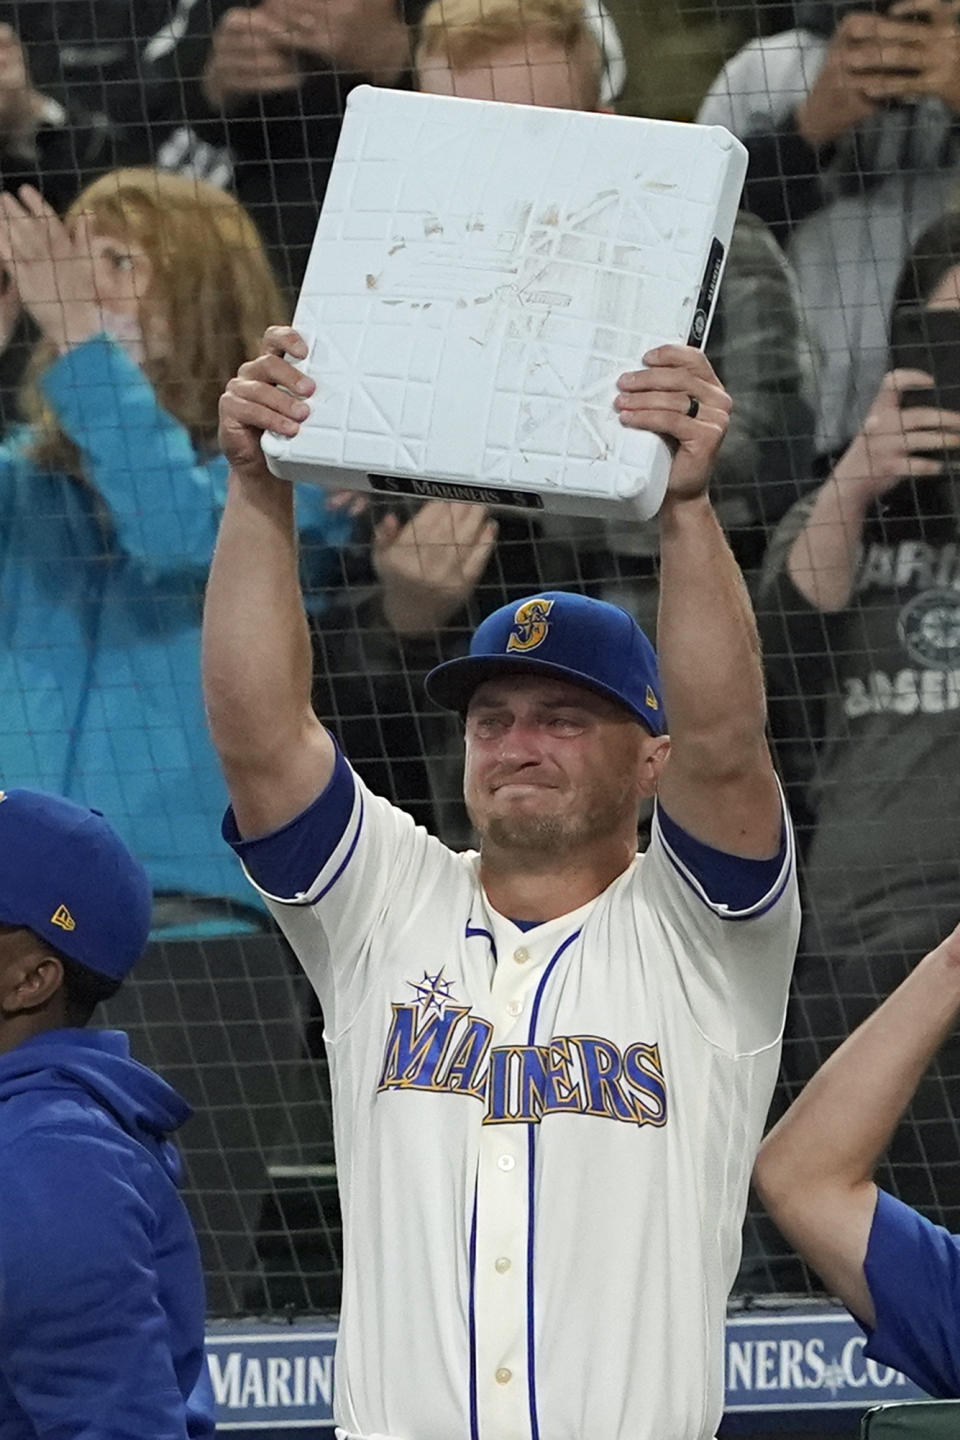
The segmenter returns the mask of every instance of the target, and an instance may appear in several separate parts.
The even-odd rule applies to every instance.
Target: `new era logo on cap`
[[[59,953],[108,978],[121,980],[142,953],[148,939],[152,905],[151,887],[145,870],[100,812],[47,792],[14,788],[0,795],[0,923],[30,929]]]

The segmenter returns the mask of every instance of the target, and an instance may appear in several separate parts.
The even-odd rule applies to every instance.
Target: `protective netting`
[[[906,1],[889,15],[838,3],[697,5],[686,0],[593,0],[583,41],[574,0],[447,0],[426,21],[459,36],[430,42],[436,72],[452,73],[454,91],[729,125],[752,156],[708,354],[734,399],[734,419],[716,472],[715,503],[746,573],[762,623],[773,727],[804,859],[805,925],[775,1110],[953,923],[960,895],[958,496],[947,456],[960,430],[960,40],[951,8],[939,0]],[[171,337],[238,330],[255,287],[253,268],[209,272],[201,288],[175,282],[192,274],[191,233],[143,221],[129,246],[108,263],[138,275],[134,305],[104,306],[110,347],[141,365],[195,452],[184,460],[183,487],[155,465],[157,415],[104,400],[104,375],[126,404],[137,380],[116,361],[73,349],[71,377],[44,392],[70,448],[36,454],[18,394],[27,352],[54,338],[34,269],[3,294],[0,396],[6,430],[0,469],[0,622],[6,698],[0,703],[0,783],[38,784],[101,805],[152,870],[157,929],[147,957],[105,1019],[129,1030],[137,1056],[159,1070],[196,1106],[183,1136],[188,1194],[204,1249],[212,1312],[335,1309],[342,1253],[326,1061],[316,1003],[284,943],[236,870],[218,835],[224,793],[203,738],[198,676],[199,616],[224,479],[211,448],[212,414],[169,382]],[[60,213],[94,179],[117,168],[151,165],[195,182],[198,209],[210,208],[205,186],[235,194],[262,232],[282,285],[294,296],[307,257],[347,95],[360,82],[415,87],[424,62],[415,32],[427,0],[42,0],[0,5],[0,164],[5,189],[34,184]],[[656,527],[501,514],[493,545],[479,522],[432,506],[321,514],[315,496],[301,515],[304,580],[316,643],[316,704],[362,775],[444,838],[461,847],[472,839],[460,799],[457,728],[424,704],[421,676],[438,659],[463,649],[470,627],[495,606],[537,588],[571,588],[623,603],[653,632],[657,595]],[[960,1229],[957,1044],[950,1042],[901,1129],[884,1184],[953,1229]],[[740,1290],[749,1294],[816,1287],[758,1211],[751,1210]],[[900,400],[888,381],[891,314],[900,308],[894,361],[933,374],[936,392]],[[47,488],[41,514],[24,488],[29,465],[53,467],[64,491]],[[89,232],[130,240],[102,193]],[[77,299],[70,257],[52,257],[64,314]],[[220,384],[233,372],[212,341],[196,351]],[[151,353],[150,306],[169,305],[167,338]],[[920,313],[931,297],[948,317],[928,326]],[[88,439],[113,427],[121,455]]]

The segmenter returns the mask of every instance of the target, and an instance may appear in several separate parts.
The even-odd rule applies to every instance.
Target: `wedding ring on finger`
[[[686,412],[687,417],[692,419],[697,417],[700,407],[700,402],[698,398],[691,395],[689,398],[689,403]]]

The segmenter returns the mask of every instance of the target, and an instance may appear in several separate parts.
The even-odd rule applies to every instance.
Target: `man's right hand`
[[[951,39],[954,33],[952,6],[937,0],[931,5],[924,0],[904,0],[887,16],[856,9],[842,18],[831,40],[823,67],[805,100],[798,106],[794,116],[799,133],[815,148],[831,143],[873,114],[884,99],[901,98],[911,89],[918,90],[922,73],[930,67],[932,54],[942,54],[948,36],[940,27],[949,27]]]
[[[280,23],[262,8],[232,8],[224,13],[214,30],[202,81],[203,92],[209,105],[216,111],[226,110],[250,96],[299,88],[302,78],[291,44],[289,28]]]
[[[360,72],[374,84],[394,85],[403,69],[409,68],[409,33],[394,0],[262,0],[262,11],[284,29],[289,47],[308,60],[307,69],[321,61],[336,70]]]
[[[260,444],[262,434],[268,430],[285,437],[295,436],[309,413],[309,407],[302,398],[313,393],[316,383],[284,358],[285,353],[304,360],[308,353],[307,343],[292,327],[276,326],[268,328],[263,337],[263,352],[255,360],[245,362],[227,386],[219,405],[219,442],[221,450],[236,473],[254,479],[269,478],[270,474]]]
[[[891,490],[906,477],[934,477],[944,472],[944,462],[931,456],[930,452],[960,449],[960,413],[940,410],[934,404],[901,409],[901,392],[908,389],[920,389],[934,386],[933,377],[919,370],[896,369],[886,375],[859,432],[834,468],[833,479],[866,506]]]
[[[482,575],[495,542],[498,528],[484,507],[466,503],[434,500],[426,503],[406,525],[392,514],[381,521],[374,532],[373,565],[383,588],[383,607],[387,620],[396,634],[408,637],[429,634],[446,624],[469,599]]]

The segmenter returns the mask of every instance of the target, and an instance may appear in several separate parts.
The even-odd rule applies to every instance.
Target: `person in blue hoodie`
[[[266,1147],[282,1139],[303,1045],[302,1005],[290,963],[265,908],[253,905],[240,866],[224,854],[218,830],[227,795],[207,733],[199,677],[201,604],[226,487],[227,465],[216,444],[219,395],[240,364],[258,353],[259,336],[286,309],[259,235],[238,201],[200,180],[145,169],[111,171],[84,190],[61,221],[33,188],[0,194],[0,257],[43,337],[28,372],[22,404],[30,422],[0,444],[0,783],[31,786],[104,808],[148,873],[155,895],[153,943],[135,978],[107,1011],[109,1022],[129,1031],[135,1054],[169,1079],[205,1112],[185,1146],[189,1190],[210,1280],[211,1307],[226,1312],[240,1308],[267,1174]],[[350,532],[350,517],[329,507],[321,490],[303,486],[298,513],[306,584],[317,606],[339,575],[337,551]],[[325,1115],[315,1098],[309,1109],[316,1127]]]
[[[150,924],[151,894],[147,875],[100,813],[43,792],[19,788],[0,793],[0,1437],[4,1440],[111,1436],[111,1440],[200,1440],[214,1433],[214,1403],[204,1356],[204,1286],[197,1240],[178,1188],[179,1158],[168,1136],[190,1117],[190,1107],[158,1076],[131,1058],[126,1034],[86,1028],[99,1002],[116,991],[145,948]]]

